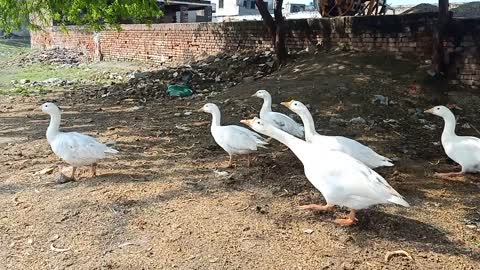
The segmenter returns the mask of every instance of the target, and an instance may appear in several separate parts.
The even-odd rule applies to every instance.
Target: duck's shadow
[[[380,238],[395,242],[403,243],[415,246],[418,250],[423,250],[446,254],[461,254],[480,261],[480,253],[467,248],[464,243],[450,240],[448,236],[449,233],[445,230],[422,222],[418,220],[411,219],[401,215],[397,215],[389,214],[379,210],[372,209],[363,212],[359,216],[359,220],[356,226],[350,228],[352,233],[354,233],[358,241],[355,241],[357,245],[367,247],[374,243],[371,239]]]

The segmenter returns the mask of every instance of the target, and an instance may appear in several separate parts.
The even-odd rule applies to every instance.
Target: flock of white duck
[[[393,166],[391,160],[377,153],[367,146],[347,137],[321,135],[316,132],[313,118],[307,107],[299,101],[282,102],[280,103],[300,116],[303,126],[284,114],[271,111],[272,97],[266,90],[259,90],[253,95],[264,100],[259,117],[239,121],[255,131],[235,125],[221,126],[221,112],[215,104],[207,103],[199,111],[212,114],[211,133],[216,143],[229,154],[229,167],[233,166],[233,156],[246,155],[250,166],[252,154],[260,148],[266,148],[268,141],[257,133],[273,138],[288,147],[303,164],[305,177],[319,190],[326,200],[326,205],[310,204],[299,207],[303,209],[322,211],[332,210],[337,206],[346,207],[351,210],[346,218],[334,220],[338,224],[346,226],[356,224],[356,210],[362,209],[379,204],[396,204],[408,207],[409,205],[401,195],[380,175],[371,169],[384,166]],[[117,150],[108,147],[89,136],[74,132],[59,132],[61,113],[58,107],[52,103],[44,103],[41,110],[52,117],[46,135],[53,152],[74,168],[70,177],[62,175],[62,182],[74,180],[76,168],[82,166],[92,166],[92,176],[96,175],[96,162],[109,154],[116,154]],[[473,137],[459,136],[455,134],[456,117],[446,106],[436,106],[424,112],[440,116],[444,119],[445,124],[441,140],[446,154],[453,160],[461,165],[462,171],[443,175],[453,175],[480,172],[480,139]]]

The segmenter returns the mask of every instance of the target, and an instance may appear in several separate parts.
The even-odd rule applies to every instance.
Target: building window
[[[219,8],[224,8],[224,0],[219,0]]]
[[[245,0],[243,2],[243,6],[244,8],[248,8],[247,1]]]
[[[255,9],[256,8],[255,5],[255,1],[251,1],[251,6],[250,7],[251,9]]]

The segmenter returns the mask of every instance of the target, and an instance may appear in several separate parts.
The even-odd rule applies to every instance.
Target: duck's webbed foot
[[[66,176],[65,174],[61,173],[60,174],[59,178],[58,176],[55,183],[58,184],[64,184],[66,183],[75,181],[75,178],[73,177]]]
[[[231,154],[229,157],[229,161],[227,167],[225,168],[235,168],[235,166],[233,162],[233,157]]]
[[[460,172],[456,172],[442,173],[436,173],[435,172],[434,177],[453,177],[464,176],[465,174],[465,172],[461,171]]]
[[[342,219],[336,219],[335,222],[341,226],[350,226],[355,225],[357,221],[356,216],[356,211],[353,209],[351,209],[351,210],[347,217]]]

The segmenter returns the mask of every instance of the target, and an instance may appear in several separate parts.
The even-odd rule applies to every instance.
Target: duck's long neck
[[[61,121],[61,117],[60,113],[53,113],[51,114],[50,115],[50,123],[47,129],[46,135],[48,142],[52,142],[58,134]]]
[[[219,110],[220,109],[213,109],[211,113],[212,117],[212,120],[211,129],[213,129],[220,126],[221,120],[221,114]]]
[[[442,133],[442,140],[448,138],[456,136],[455,131],[456,124],[456,120],[454,114],[450,112],[450,113],[444,116],[443,115],[444,123],[444,129]]]
[[[301,153],[304,153],[308,150],[309,146],[306,142],[302,140],[297,138],[292,135],[274,127],[270,127],[265,130],[264,134],[277,140],[288,147],[304,164],[304,160],[305,156]]]
[[[264,115],[269,112],[271,112],[272,100],[271,96],[268,96],[268,95],[263,98],[264,101],[260,111],[260,118],[264,118]]]
[[[308,109],[306,109],[299,112],[299,115],[303,123],[305,131],[305,138],[307,141],[311,140],[314,136],[318,134],[315,129],[315,124],[312,116]]]

